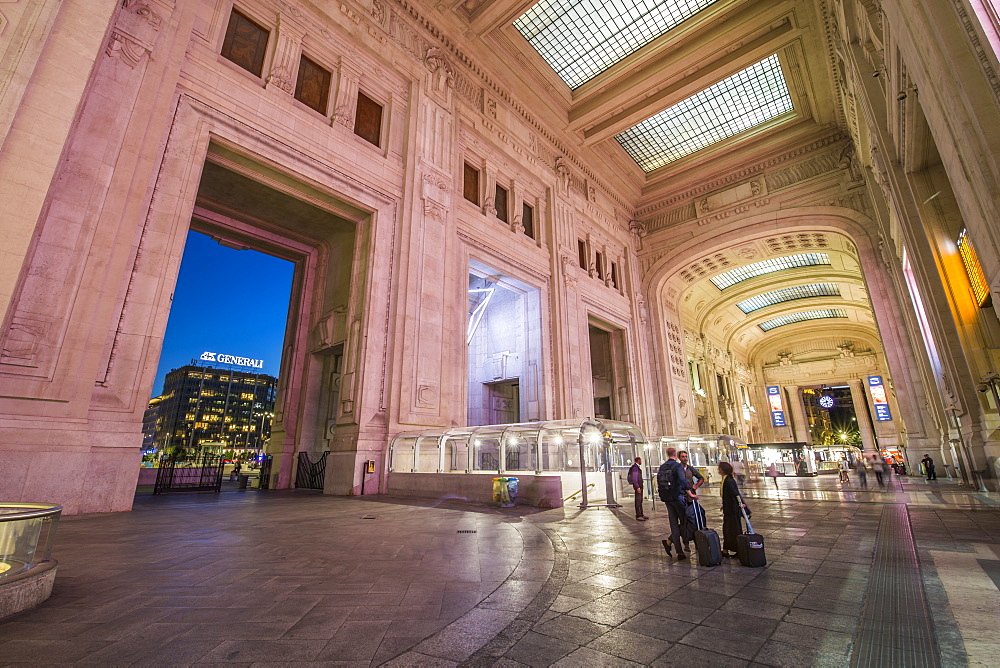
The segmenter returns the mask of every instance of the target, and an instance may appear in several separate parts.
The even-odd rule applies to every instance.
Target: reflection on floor
[[[65,518],[56,544],[59,572],[53,597],[41,606],[0,623],[0,663],[94,663],[106,665],[268,664],[348,662],[352,665],[692,665],[848,665],[857,646],[875,552],[882,543],[877,530],[886,505],[872,500],[918,498],[908,513],[920,567],[941,664],[995,665],[998,592],[995,577],[1000,560],[1000,512],[982,503],[972,509],[967,493],[951,486],[940,493],[941,503],[923,503],[926,483],[914,482],[900,492],[841,492],[823,488],[827,481],[788,479],[781,490],[750,487],[755,529],[765,536],[769,567],[750,570],[729,559],[713,569],[667,558],[659,544],[667,529],[663,504],[647,502],[648,523],[635,522],[631,508],[510,509],[384,498],[359,500],[301,492],[244,492],[140,499],[135,512]],[[720,526],[716,485],[703,495],[711,526]],[[794,498],[814,493],[832,500]]]

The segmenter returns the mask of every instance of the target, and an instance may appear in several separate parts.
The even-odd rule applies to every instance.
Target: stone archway
[[[648,255],[644,263],[649,268],[644,277],[644,294],[650,296],[652,339],[654,343],[653,359],[671,361],[657,366],[653,374],[659,389],[659,405],[648,407],[661,415],[661,422],[688,431],[695,429],[691,407],[698,399],[689,390],[685,371],[678,362],[687,358],[686,345],[680,333],[681,298],[685,281],[679,278],[686,272],[697,271],[700,262],[703,274],[718,273],[754,260],[746,253],[736,255],[753,242],[784,237],[827,235],[843,239],[847,250],[852,251],[874,312],[872,328],[883,342],[887,365],[897,387],[906,388],[898,397],[909,440],[918,445],[939,447],[940,434],[928,415],[927,405],[931,403],[917,359],[917,348],[907,333],[904,303],[894,284],[891,265],[869,233],[875,224],[864,215],[850,209],[822,206],[798,208],[723,221],[710,228],[697,228],[691,236],[669,242],[670,229],[647,236],[644,242]],[[793,253],[794,244],[779,246]]]

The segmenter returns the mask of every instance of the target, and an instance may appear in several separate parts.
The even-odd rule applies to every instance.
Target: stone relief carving
[[[267,78],[266,82],[275,86],[287,93],[292,94],[294,90],[291,73],[287,67],[279,65],[273,68]]]
[[[379,0],[373,0],[372,4],[371,13],[374,20],[381,24],[385,24],[386,14],[386,10],[384,4]]]
[[[107,56],[117,58],[130,68],[134,68],[152,49],[163,18],[144,0],[126,0],[123,4],[105,51]]]
[[[560,256],[563,276],[565,284],[570,287],[575,287],[577,282],[576,273],[576,268],[575,259],[568,255],[564,254]]]
[[[417,386],[416,397],[416,402],[419,407],[426,408],[433,408],[436,404],[437,391],[434,386],[427,384],[421,384]]]

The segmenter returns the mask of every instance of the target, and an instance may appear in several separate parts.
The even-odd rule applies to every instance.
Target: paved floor
[[[768,568],[750,569],[729,561],[713,569],[668,559],[659,544],[667,524],[663,509],[653,508],[650,522],[636,523],[626,509],[501,509],[469,505],[328,497],[306,492],[249,492],[137,499],[136,512],[64,518],[57,541],[58,576],[51,600],[0,624],[0,665],[100,664],[105,665],[534,665],[849,665],[864,618],[883,504],[871,495],[847,501],[833,489],[751,490],[755,529],[766,537]],[[912,503],[908,513],[942,665],[996,665],[1000,596],[1000,512],[954,486],[955,503]],[[890,503],[902,503],[904,495],[935,494],[914,481],[912,490],[897,491]],[[718,527],[718,498],[705,500],[711,523]],[[783,498],[816,491],[832,496],[830,500]]]

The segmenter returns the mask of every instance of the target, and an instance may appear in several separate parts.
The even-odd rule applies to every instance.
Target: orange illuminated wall
[[[959,252],[974,294],[975,299],[980,306],[985,305],[990,296],[988,285],[979,260],[974,248],[967,237],[966,230],[963,229],[959,236],[957,244]]]

